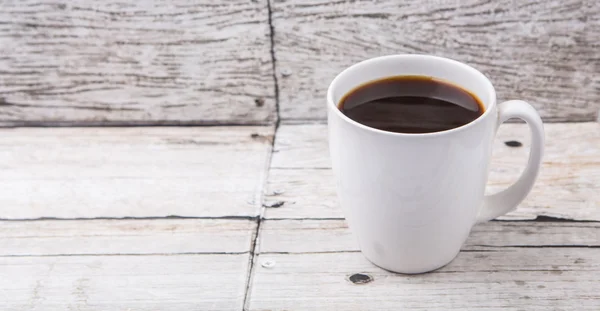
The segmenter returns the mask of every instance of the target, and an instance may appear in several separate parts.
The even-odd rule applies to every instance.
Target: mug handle
[[[526,168],[517,181],[508,188],[498,193],[485,196],[483,205],[477,217],[477,222],[485,222],[505,214],[516,208],[520,202],[522,202],[531,190],[537,177],[541,165],[544,148],[544,130],[542,121],[538,113],[531,105],[524,101],[518,100],[510,100],[500,104],[498,108],[499,120],[498,127],[507,120],[513,118],[517,118],[523,120],[528,124],[531,134],[531,143],[529,159]]]

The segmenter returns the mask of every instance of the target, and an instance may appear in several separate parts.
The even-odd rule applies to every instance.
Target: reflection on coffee
[[[357,87],[346,94],[340,101],[338,107],[350,119],[367,126],[386,131],[401,133],[429,133],[452,129],[470,123],[482,115],[485,109],[481,101],[472,93],[460,87],[436,78],[421,76],[394,76],[370,82]]]

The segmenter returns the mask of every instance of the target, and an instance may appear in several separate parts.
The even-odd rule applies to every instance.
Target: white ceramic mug
[[[327,97],[330,152],[341,206],[364,255],[373,263],[385,269],[402,273],[422,273],[442,267],[455,258],[474,224],[490,220],[514,209],[529,193],[538,174],[542,159],[544,140],[543,124],[535,109],[524,101],[512,100],[496,105],[496,92],[490,81],[480,72],[465,64],[445,58],[425,55],[392,55],[367,60],[349,67],[338,75],[329,86]],[[403,75],[415,75],[430,76],[448,81],[474,93],[485,105],[485,112],[477,119],[463,126],[440,132],[417,134],[407,134],[383,131],[360,124],[345,116],[338,108],[338,103],[345,94],[361,84],[386,77]],[[517,182],[502,192],[485,196],[485,190],[494,137],[500,124],[511,118],[522,119],[529,124],[532,136],[529,160],[526,168]]]

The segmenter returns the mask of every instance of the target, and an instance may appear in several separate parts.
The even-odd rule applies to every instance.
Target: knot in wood
[[[265,100],[262,98],[256,98],[254,101],[256,106],[259,107],[263,107],[265,103]]]
[[[349,275],[349,280],[353,283],[359,285],[365,284],[369,283],[373,281],[373,279],[370,275],[359,273],[357,273],[350,276]]]

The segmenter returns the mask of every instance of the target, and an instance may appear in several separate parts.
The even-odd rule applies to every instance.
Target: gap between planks
[[[253,234],[253,239],[250,251],[249,264],[242,310],[247,310],[249,301],[250,289],[253,279],[256,261],[256,251],[260,235],[260,229],[265,209],[264,204],[265,190],[267,186],[276,138],[277,133],[278,133],[281,120],[280,114],[279,85],[277,75],[277,64],[275,54],[275,47],[274,34],[275,30],[273,25],[271,0],[267,0],[267,10],[269,27],[270,47],[270,53],[272,68],[272,74],[274,85],[275,111],[275,122],[272,139],[265,171],[265,177],[260,189],[260,203],[258,219],[256,221],[256,227]]]

